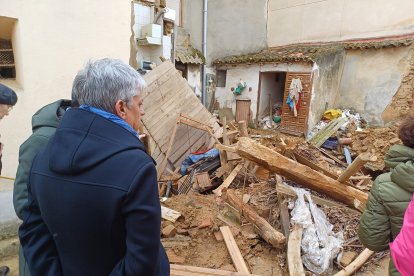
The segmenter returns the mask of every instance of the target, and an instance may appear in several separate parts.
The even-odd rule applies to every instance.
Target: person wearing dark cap
[[[17,102],[17,96],[15,92],[13,90],[6,86],[2,84],[0,84],[0,119],[3,119],[4,116],[7,116],[13,107]],[[1,266],[0,269],[0,276],[7,275],[8,271],[9,273],[9,268],[6,266]],[[1,175],[2,165],[1,159],[2,155],[3,145],[4,144],[0,143],[0,173]]]
[[[17,96],[15,92],[13,90],[6,86],[2,84],[0,84],[0,119],[2,119],[9,114],[9,113],[13,107],[17,102]],[[0,173],[1,175],[2,165],[2,160],[1,162],[3,148],[3,144],[1,142],[0,145]]]

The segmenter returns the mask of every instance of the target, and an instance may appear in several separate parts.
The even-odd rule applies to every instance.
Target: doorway
[[[262,127],[265,123],[267,127],[270,128],[279,124],[281,120],[285,86],[286,72],[261,72],[260,75],[259,86],[259,90],[257,104],[256,121],[256,125],[262,125]]]

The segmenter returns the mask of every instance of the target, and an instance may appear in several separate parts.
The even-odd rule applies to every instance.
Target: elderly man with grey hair
[[[28,202],[23,211],[23,223],[19,230],[19,236],[31,275],[169,275],[169,262],[160,241],[160,223],[161,217],[154,160],[146,153],[137,133],[143,111],[141,93],[146,83],[136,70],[119,60],[103,59],[88,63],[84,69],[78,72],[73,84],[73,90],[81,107],[68,110],[47,145],[34,159],[28,186]]]

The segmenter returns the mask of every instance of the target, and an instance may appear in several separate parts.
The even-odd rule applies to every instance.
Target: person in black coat
[[[169,262],[160,240],[161,209],[158,196],[157,175],[154,161],[146,152],[143,145],[138,138],[140,119],[144,114],[141,95],[145,82],[136,70],[119,60],[103,59],[88,63],[84,69],[78,72],[73,84],[73,91],[81,107],[67,110],[56,131],[46,146],[34,159],[28,186],[28,202],[23,211],[23,222],[19,230],[19,238],[32,276],[41,275],[166,275],[170,274]]]
[[[16,94],[13,90],[6,86],[0,83],[0,120],[7,116],[11,110],[17,102],[18,98]],[[1,162],[2,157],[3,145],[4,144],[0,143],[0,173],[1,175],[2,167],[2,160]]]

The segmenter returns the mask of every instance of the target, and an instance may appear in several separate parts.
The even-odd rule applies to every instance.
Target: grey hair
[[[120,60],[105,58],[98,60],[88,62],[84,69],[80,70],[75,77],[72,88],[72,98],[74,97],[80,105],[86,104],[103,110],[109,112],[114,113],[115,104],[119,100],[125,101],[128,105],[133,96],[138,96],[147,85],[141,75],[133,68],[129,65]]]

